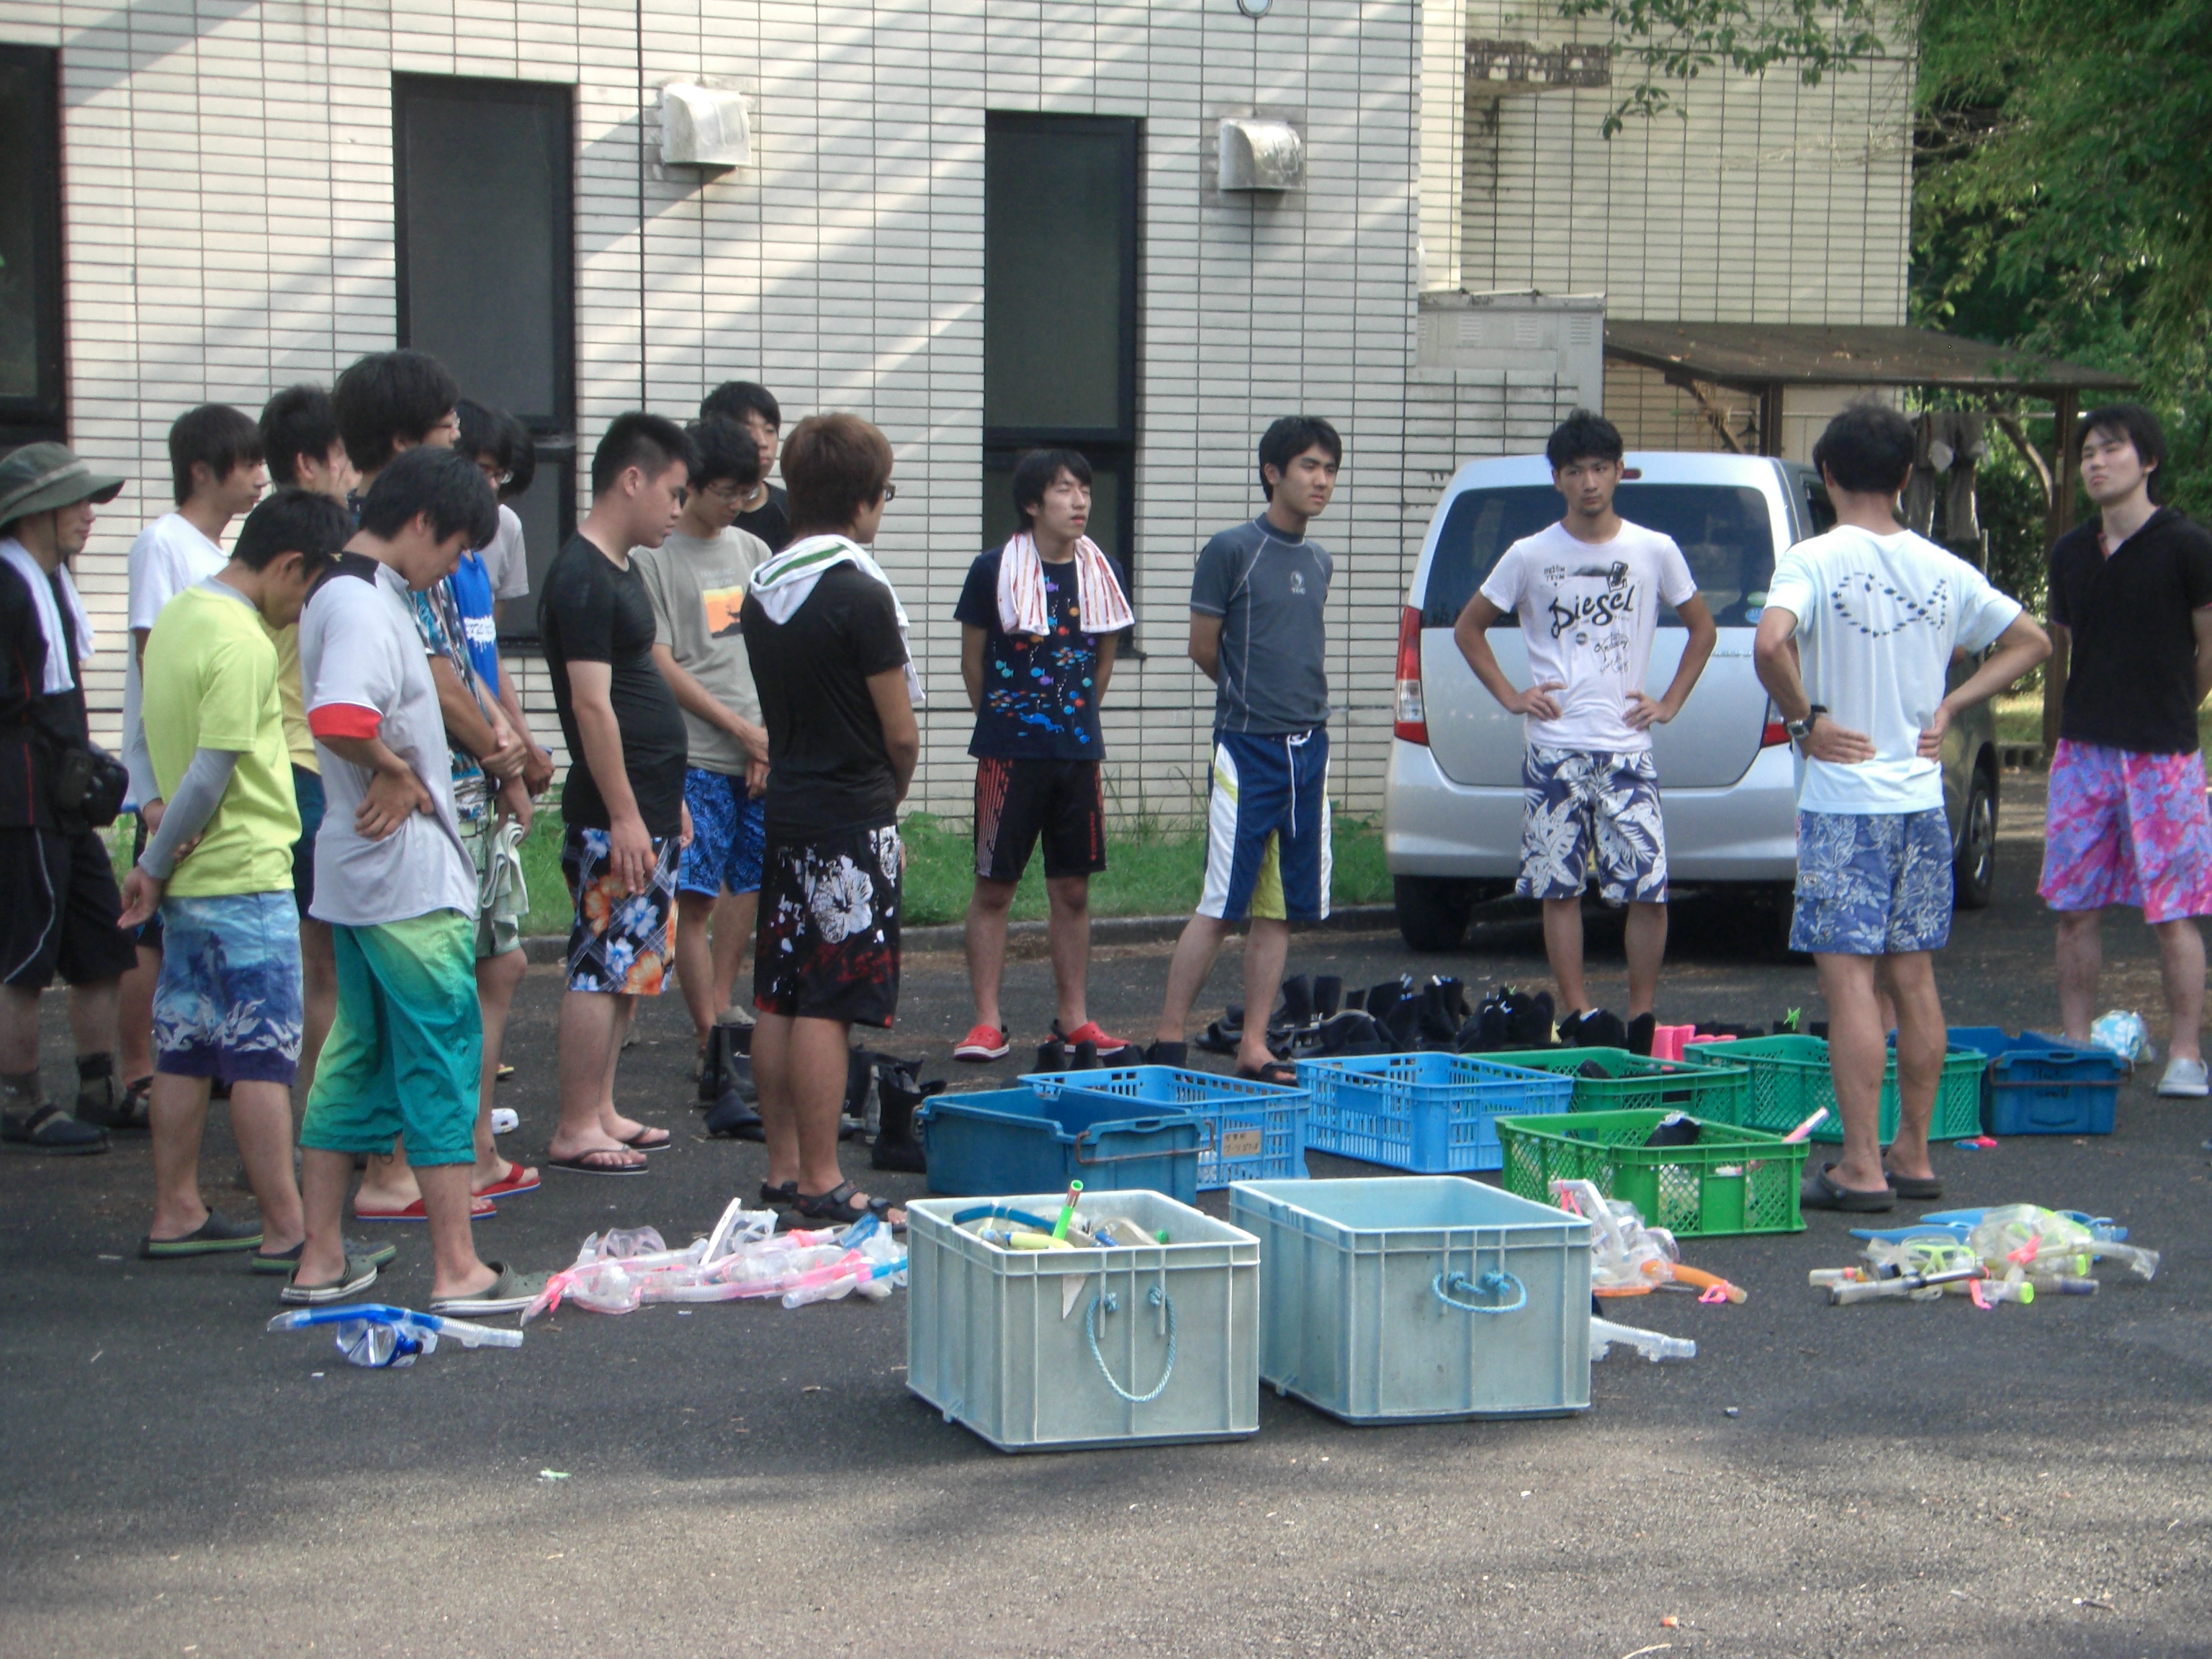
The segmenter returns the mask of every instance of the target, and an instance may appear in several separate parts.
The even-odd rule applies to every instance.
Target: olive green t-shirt
[[[725,707],[751,724],[762,724],[762,712],[738,621],[753,568],[771,556],[761,538],[733,526],[710,541],[672,532],[658,549],[634,548],[629,554],[652,600],[657,643],[667,646],[675,659]],[[726,732],[685,709],[689,767],[742,777],[748,763],[744,750]]]

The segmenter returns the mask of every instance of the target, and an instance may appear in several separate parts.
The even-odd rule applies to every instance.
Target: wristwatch
[[[1808,714],[1802,720],[1785,721],[1784,726],[1785,732],[1793,743],[1802,744],[1808,738],[1814,724],[1817,718],[1829,712],[1826,706],[1813,703],[1809,708]]]

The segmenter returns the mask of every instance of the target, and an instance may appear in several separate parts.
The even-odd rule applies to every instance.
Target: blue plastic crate
[[[1313,1097],[1308,1148],[1419,1174],[1454,1174],[1503,1168],[1503,1154],[1493,1121],[1498,1116],[1565,1113],[1572,1103],[1575,1079],[1468,1055],[1422,1053],[1298,1061],[1297,1073]]]
[[[1291,1183],[1239,1183],[1231,1190],[1231,1219],[1260,1239],[1260,1378],[1352,1424],[1562,1415],[1589,1409],[1591,1224],[1586,1219],[1468,1179],[1390,1177]]]
[[[1054,1098],[1027,1086],[989,1091],[933,1097],[917,1111],[915,1121],[925,1150],[930,1192],[957,1196],[1060,1190],[1079,1179],[1088,1192],[1151,1190],[1187,1204],[1195,1200],[1202,1127],[1198,1117],[1186,1113],[1133,1115],[1126,1100],[1098,1095]]]
[[[1953,1028],[1948,1034],[1952,1044],[1978,1049],[1990,1057],[1983,1100],[1983,1127],[1995,1136],[2042,1134],[2111,1134],[2115,1129],[2118,1090],[2132,1073],[2132,1063],[2107,1049],[2080,1047],[2033,1030],[2011,1037],[2000,1028]]]
[[[1218,1189],[1243,1179],[1304,1179],[1310,1098],[1306,1090],[1167,1066],[1143,1065],[1067,1073],[1024,1075],[1021,1080],[1048,1097],[1079,1096],[1115,1100],[1125,1111],[1131,1104],[1197,1115],[1205,1132],[1195,1176],[1198,1190]]]

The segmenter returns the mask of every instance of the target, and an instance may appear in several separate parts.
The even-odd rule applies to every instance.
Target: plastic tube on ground
[[[1591,1360],[1604,1358],[1614,1342],[1632,1346],[1646,1358],[1654,1363],[1668,1358],[1694,1359],[1698,1347],[1694,1340],[1624,1326],[1593,1316],[1591,1322]]]

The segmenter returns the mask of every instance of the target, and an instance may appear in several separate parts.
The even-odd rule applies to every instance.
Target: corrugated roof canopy
[[[2065,390],[2129,390],[2136,382],[2124,375],[1917,327],[1624,320],[1607,319],[1604,352],[1610,357],[1650,368],[1668,375],[1752,390],[1783,386],[1820,385],[1923,386],[2047,397]]]

